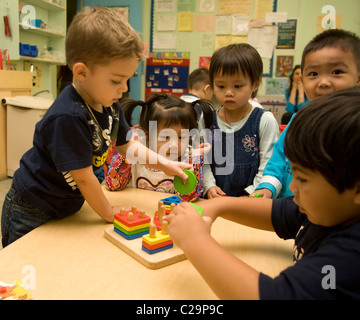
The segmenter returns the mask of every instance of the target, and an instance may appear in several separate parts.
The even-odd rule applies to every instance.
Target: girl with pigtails
[[[204,131],[199,132],[198,127],[199,115],[197,111],[201,108],[203,123],[201,127],[210,128],[212,120],[212,107],[208,101],[198,100],[192,103],[188,103],[174,96],[168,95],[155,95],[146,101],[126,100],[122,104],[126,121],[131,125],[131,115],[137,106],[141,107],[139,126],[133,127],[135,133],[133,138],[137,139],[148,146],[152,150],[157,152],[169,160],[179,161],[192,164],[198,182],[194,191],[190,195],[177,194],[184,201],[194,201],[201,197],[203,192],[203,174],[204,156],[210,149],[210,145],[202,143]],[[144,164],[130,164],[120,155],[115,152],[109,155],[105,167],[105,184],[109,190],[121,190],[127,186],[149,190],[176,194],[173,182],[173,177],[167,176],[164,172],[155,170]]]

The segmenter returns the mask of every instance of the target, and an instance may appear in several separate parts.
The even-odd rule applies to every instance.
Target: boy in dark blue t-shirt
[[[172,239],[183,251],[218,296],[224,299],[360,299],[360,169],[359,165],[360,153],[360,86],[336,92],[318,99],[299,111],[288,130],[285,140],[284,150],[291,164],[294,178],[289,186],[295,197],[275,199],[220,197],[199,203],[204,209],[204,219],[197,214],[190,205],[184,203],[177,206],[170,215],[165,218],[169,223],[168,231]],[[294,265],[283,271],[274,279],[255,270],[223,249],[210,235],[208,226],[203,220],[214,221],[218,216],[255,228],[276,232],[278,236],[284,239],[295,239],[293,254]]]
[[[20,162],[20,168],[15,172],[12,185],[4,201],[1,224],[2,242],[4,247],[50,219],[65,217],[78,211],[86,200],[99,216],[109,222],[113,222],[113,211],[101,188],[103,165],[112,142],[116,139],[116,149],[130,161],[145,163],[170,175],[178,175],[186,179],[187,175],[183,172],[183,168],[192,168],[189,164],[170,161],[151,151],[137,141],[130,141],[131,131],[124,118],[118,101],[127,90],[127,81],[134,73],[142,57],[142,49],[139,36],[121,15],[109,8],[99,6],[95,8],[85,8],[75,16],[67,33],[66,46],[67,63],[73,74],[73,83],[62,92],[40,122],[36,126],[32,148],[24,154]]]

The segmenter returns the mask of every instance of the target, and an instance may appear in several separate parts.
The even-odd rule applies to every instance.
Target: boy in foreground
[[[295,239],[294,250],[294,265],[281,272],[279,276],[273,279],[257,271],[223,249],[210,235],[208,225],[189,204],[182,203],[166,218],[169,223],[168,233],[204,278],[215,293],[222,299],[360,299],[360,275],[358,271],[360,267],[360,168],[358,164],[360,157],[360,87],[355,87],[327,95],[318,99],[298,112],[291,125],[285,138],[285,153],[291,163],[294,177],[289,187],[295,196],[273,200],[243,197],[239,198],[221,197],[201,202],[206,220],[214,221],[218,216],[255,228],[276,232],[279,237],[285,239]],[[322,271],[324,267],[336,271],[331,288],[323,282],[325,275]]]

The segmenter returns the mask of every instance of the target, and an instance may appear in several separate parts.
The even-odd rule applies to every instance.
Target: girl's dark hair
[[[302,72],[304,69],[304,65],[306,56],[310,53],[320,50],[326,47],[331,48],[339,48],[346,52],[351,52],[356,63],[359,72],[360,70],[360,38],[354,33],[345,30],[339,29],[329,29],[315,36],[306,46],[303,51],[301,64]]]
[[[327,95],[316,100],[304,108],[300,109],[290,125],[285,137],[284,150],[286,155],[290,161],[298,164],[307,169],[318,172],[340,193],[346,190],[355,187],[356,183],[360,181],[360,168],[359,164],[360,154],[360,87],[357,86],[350,89],[343,90]]]
[[[295,65],[295,67],[293,68],[291,76],[289,78],[289,92],[291,92],[293,83],[293,78],[294,74],[297,69],[301,69],[301,65]]]
[[[129,125],[131,125],[131,116],[134,110],[137,106],[141,106],[141,111],[139,125],[147,134],[149,131],[149,121],[157,121],[158,126],[168,127],[172,125],[179,125],[190,130],[198,128],[197,119],[198,121],[198,115],[194,105],[199,105],[203,113],[206,128],[210,128],[212,121],[212,108],[209,102],[202,100],[197,100],[190,104],[177,97],[170,95],[155,95],[146,101],[126,100],[122,103],[125,118]]]
[[[262,77],[263,67],[262,59],[256,49],[250,45],[245,43],[238,44],[232,44],[221,48],[215,51],[211,59],[209,71],[211,85],[213,86],[214,77],[218,74],[227,75],[232,75],[237,74],[240,70],[245,75],[249,77],[253,85],[259,83]],[[257,92],[255,92],[251,98],[255,98]]]

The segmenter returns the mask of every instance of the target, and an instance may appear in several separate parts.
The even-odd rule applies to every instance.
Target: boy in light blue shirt
[[[305,48],[303,52],[301,65],[302,71],[302,79],[305,92],[310,101],[312,101],[326,94],[350,87],[356,86],[360,84],[360,38],[356,35],[350,32],[337,29],[325,31],[313,38]],[[266,198],[280,198],[293,195],[289,188],[290,183],[292,179],[292,172],[289,161],[286,157],[284,151],[284,139],[294,114],[287,127],[282,133],[274,147],[273,154],[265,167],[262,179],[256,189],[250,196],[254,196],[258,194]],[[304,130],[306,130],[306,124],[304,124]]]

